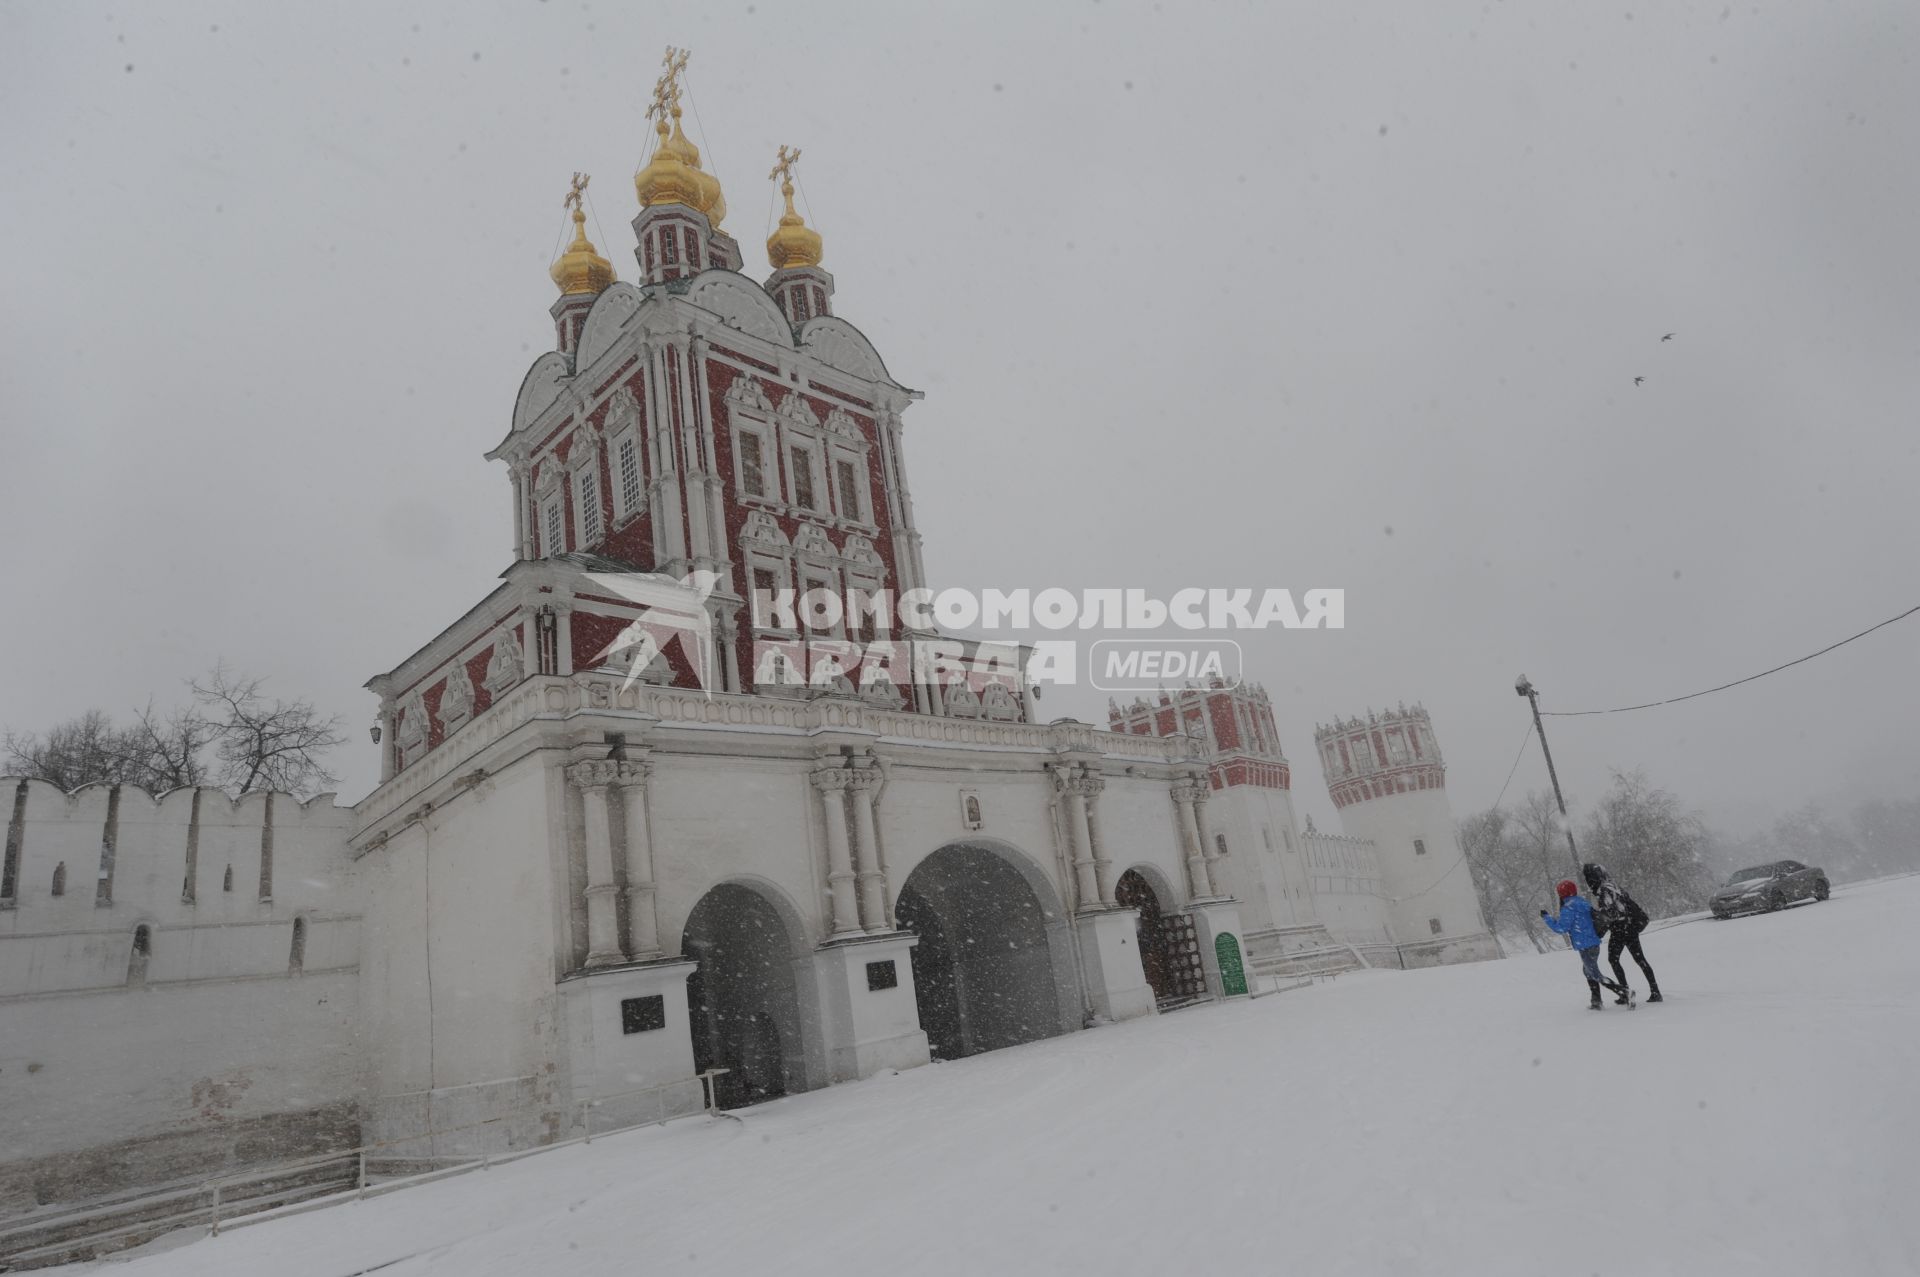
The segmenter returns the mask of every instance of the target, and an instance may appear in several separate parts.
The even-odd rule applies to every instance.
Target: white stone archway
[[[997,840],[978,838],[947,843],[920,861],[902,885],[895,905],[899,925],[920,938],[911,958],[921,1025],[934,1058],[952,1059],[1052,1036],[1080,1027],[1083,1010],[1069,924],[1051,883],[1033,860],[1017,848]]]

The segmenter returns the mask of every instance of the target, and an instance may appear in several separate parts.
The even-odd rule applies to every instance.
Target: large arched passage
[[[954,844],[934,852],[913,871],[899,893],[895,912],[900,926],[920,937],[911,955],[920,1022],[934,1059],[953,1059],[1059,1034],[1073,1023],[1063,1016],[1062,986],[1071,987],[1071,958],[1059,940],[1064,922],[1044,906],[1029,878],[1004,854],[982,845]]]
[[[777,909],[762,894],[742,884],[723,883],[705,894],[690,914],[682,939],[683,954],[699,964],[687,983],[693,1051],[697,1069],[722,1068],[730,1071],[716,1081],[716,1099],[722,1107],[738,1107],[806,1089],[800,993],[797,989],[793,934]]]

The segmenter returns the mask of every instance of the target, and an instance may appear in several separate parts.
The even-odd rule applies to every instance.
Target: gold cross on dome
[[[570,190],[563,200],[563,208],[569,208],[577,211],[581,209],[583,195],[590,181],[590,175],[575,171],[573,175]]]
[[[668,46],[662,60],[663,71],[655,84],[652,100],[647,111],[647,117],[666,120],[678,104],[682,94],[680,78],[686,67],[690,51]]]
[[[784,144],[779,147],[777,163],[769,174],[769,180],[790,181],[792,168],[802,155],[798,148],[791,149]]]

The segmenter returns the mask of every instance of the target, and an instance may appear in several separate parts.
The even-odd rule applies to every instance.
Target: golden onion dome
[[[823,243],[821,235],[806,225],[794,208],[794,186],[790,176],[785,176],[780,189],[785,201],[785,210],[766,246],[770,262],[776,270],[816,266],[821,262]]]
[[[554,263],[550,271],[551,277],[564,295],[597,294],[607,288],[616,279],[610,262],[599,254],[585,234],[585,212],[576,202],[572,212],[575,229],[574,239],[567,249]]]
[[[642,207],[677,203],[693,208],[706,216],[711,226],[717,229],[725,215],[726,205],[718,180],[702,170],[700,150],[684,134],[681,125],[681,110],[676,104],[671,111],[671,126],[663,115],[655,121],[658,143],[652,159],[635,177],[636,194]]]

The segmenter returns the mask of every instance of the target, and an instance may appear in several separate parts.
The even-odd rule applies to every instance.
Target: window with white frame
[[[576,506],[579,522],[579,541],[583,548],[593,546],[601,540],[603,532],[603,514],[599,490],[597,465],[591,460],[576,474]]]
[[[627,433],[617,441],[614,448],[616,475],[617,509],[621,517],[628,517],[640,510],[643,499],[642,476],[638,442],[634,433]]]
[[[834,462],[836,493],[839,514],[844,518],[858,522],[865,522],[865,506],[861,492],[863,485],[859,481],[860,466],[858,460],[845,456],[836,456]]]
[[[739,463],[739,489],[745,495],[762,498],[767,496],[769,491],[766,479],[766,442],[760,431],[741,427],[738,437]]]
[[[542,549],[543,557],[552,557],[565,551],[564,531],[564,503],[562,497],[557,493],[546,501],[543,512],[544,531]]]
[[[818,509],[816,502],[814,456],[812,447],[802,444],[792,444],[789,449],[789,466],[790,498],[793,504],[809,510]]]

